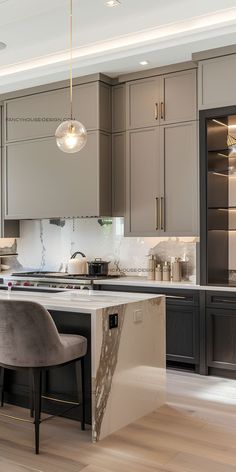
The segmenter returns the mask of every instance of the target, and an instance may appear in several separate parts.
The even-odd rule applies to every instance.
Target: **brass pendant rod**
[[[72,103],[73,99],[73,77],[72,64],[73,60],[72,49],[73,45],[72,43],[73,25],[73,8],[72,1],[74,0],[69,0],[70,4],[70,111],[71,121],[73,118],[73,107]]]

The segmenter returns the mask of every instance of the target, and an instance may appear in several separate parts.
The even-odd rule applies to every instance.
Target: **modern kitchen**
[[[116,472],[121,469],[138,472],[233,472],[236,467],[236,191],[236,9],[234,1],[153,0],[50,0],[0,0],[0,156],[1,160],[0,255],[0,472],[51,471]]]

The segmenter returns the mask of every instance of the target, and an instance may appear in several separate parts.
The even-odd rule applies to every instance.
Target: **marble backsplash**
[[[119,271],[123,274],[132,276],[137,275],[143,276],[147,275],[147,256],[151,249],[157,256],[158,261],[163,262],[174,257],[180,257],[186,261],[185,279],[195,280],[196,272],[196,238],[168,238],[124,237],[124,225],[123,218],[102,219],[92,218],[81,219],[77,218],[59,221],[39,220],[22,221],[20,231],[21,236],[17,241],[0,239],[0,258],[7,245],[8,251],[15,252],[17,247],[18,257],[1,258],[3,264],[9,265],[12,270],[32,269],[57,271],[66,270],[68,260],[75,251],[80,251],[86,254],[88,261],[98,257],[111,262],[109,267],[111,272]]]

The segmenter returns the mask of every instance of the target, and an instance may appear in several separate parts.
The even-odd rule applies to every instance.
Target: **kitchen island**
[[[0,290],[0,299],[25,300],[37,302],[49,310],[60,332],[85,335],[88,340],[88,352],[85,359],[86,375],[86,423],[91,425],[93,442],[99,440],[161,406],[165,401],[165,298],[160,295],[154,295],[93,291],[71,291],[56,293],[41,293],[25,291],[17,292],[9,292]],[[23,406],[27,406],[29,390],[28,379],[22,377],[22,373],[7,371],[6,396],[7,401]],[[72,394],[74,382],[73,366],[67,366],[57,370],[60,374],[50,371],[45,388],[52,394]],[[68,417],[79,419],[78,413]],[[42,408],[48,412],[48,405]]]

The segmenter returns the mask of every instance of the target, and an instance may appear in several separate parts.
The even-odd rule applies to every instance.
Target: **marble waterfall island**
[[[94,291],[69,291],[57,293],[44,293],[25,291],[10,293],[0,290],[0,299],[28,300],[40,303],[49,310],[60,332],[87,335],[89,348],[87,356],[86,381],[87,424],[91,424],[93,441],[98,441],[139,418],[153,411],[165,403],[165,296],[155,295]],[[73,370],[64,367],[63,374],[50,378],[48,384],[55,391],[60,392],[63,382],[63,393],[70,394],[73,387]],[[7,401],[27,406],[27,399],[21,401],[14,392],[22,392],[22,399],[29,386],[23,384],[23,380],[11,376],[7,384]],[[73,418],[78,419],[78,413]]]

